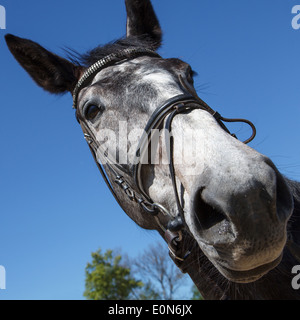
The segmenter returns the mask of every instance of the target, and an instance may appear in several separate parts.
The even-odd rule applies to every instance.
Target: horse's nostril
[[[211,228],[222,221],[227,219],[223,212],[217,208],[210,205],[205,202],[202,198],[201,194],[203,190],[202,188],[197,194],[194,200],[194,211],[196,215],[197,220],[202,230],[206,230]]]

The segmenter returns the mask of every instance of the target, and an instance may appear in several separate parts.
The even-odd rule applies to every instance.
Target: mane
[[[286,180],[293,194],[295,202],[297,202],[298,205],[300,205],[300,182],[295,181],[287,179]],[[300,208],[299,209],[300,211]]]
[[[88,67],[95,63],[106,56],[112,53],[128,48],[132,48],[136,47],[150,49],[154,51],[157,46],[157,42],[145,35],[143,36],[131,36],[126,38],[122,38],[104,45],[100,45],[93,49],[88,51],[83,54],[81,54],[74,50],[69,48],[65,49],[67,56],[70,61],[76,65],[85,66],[83,67]]]

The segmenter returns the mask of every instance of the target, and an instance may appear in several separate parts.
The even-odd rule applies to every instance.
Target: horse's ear
[[[63,93],[68,91],[72,92],[78,80],[81,71],[81,67],[75,65],[69,61],[58,56],[50,52],[31,40],[24,39],[8,34],[5,37],[8,47],[13,55],[20,64],[29,74],[37,84],[46,90],[52,93]]]
[[[141,36],[143,35],[149,37],[154,43],[155,50],[161,46],[162,38],[162,31],[158,20],[150,0],[125,0],[127,13],[127,37],[132,36]]]

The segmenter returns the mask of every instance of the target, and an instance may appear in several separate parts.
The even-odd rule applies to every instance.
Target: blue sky
[[[36,86],[9,53],[3,38],[7,32],[33,40],[59,54],[64,55],[63,47],[70,47],[82,52],[125,35],[126,14],[123,0],[104,1],[100,0],[70,1],[0,0],[0,5],[6,6],[7,30],[0,30],[0,93],[1,115],[0,138],[1,147],[0,170],[0,262],[7,270],[7,290],[0,290],[0,299],[82,299],[84,288],[84,269],[92,251],[120,248],[132,257],[142,253],[150,244],[160,239],[155,233],[140,229],[125,215],[115,202],[101,179],[75,118],[70,95],[60,97],[52,96]],[[300,116],[300,31],[292,28],[292,7],[300,2],[289,0],[185,0],[152,0],[164,31],[164,45],[159,52],[164,57],[179,57],[190,63],[197,73],[196,84],[200,97],[226,117],[246,117],[255,123],[258,133],[251,146],[272,159],[284,175],[300,180],[299,122]],[[236,131],[242,135],[248,133],[245,128],[237,124]]]

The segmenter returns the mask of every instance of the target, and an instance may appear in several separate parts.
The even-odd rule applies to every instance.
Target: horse
[[[70,54],[66,58],[56,55],[35,42],[9,34],[5,38],[8,48],[16,59],[38,85],[50,93],[57,94],[71,93],[76,116],[97,165],[108,187],[123,210],[138,226],[147,230],[156,230],[166,242],[172,259],[181,271],[188,274],[204,298],[212,300],[256,299],[300,299],[300,291],[293,288],[292,283],[294,276],[292,270],[300,261],[300,183],[284,177],[270,159],[247,145],[255,137],[255,127],[250,121],[242,119],[227,119],[211,108],[198,96],[193,83],[194,72],[190,65],[177,58],[164,59],[157,52],[162,43],[162,32],[160,24],[150,0],[125,0],[127,15],[126,36],[111,43],[97,47],[83,54]],[[243,121],[252,127],[253,135],[242,143],[226,126],[225,121]]]

